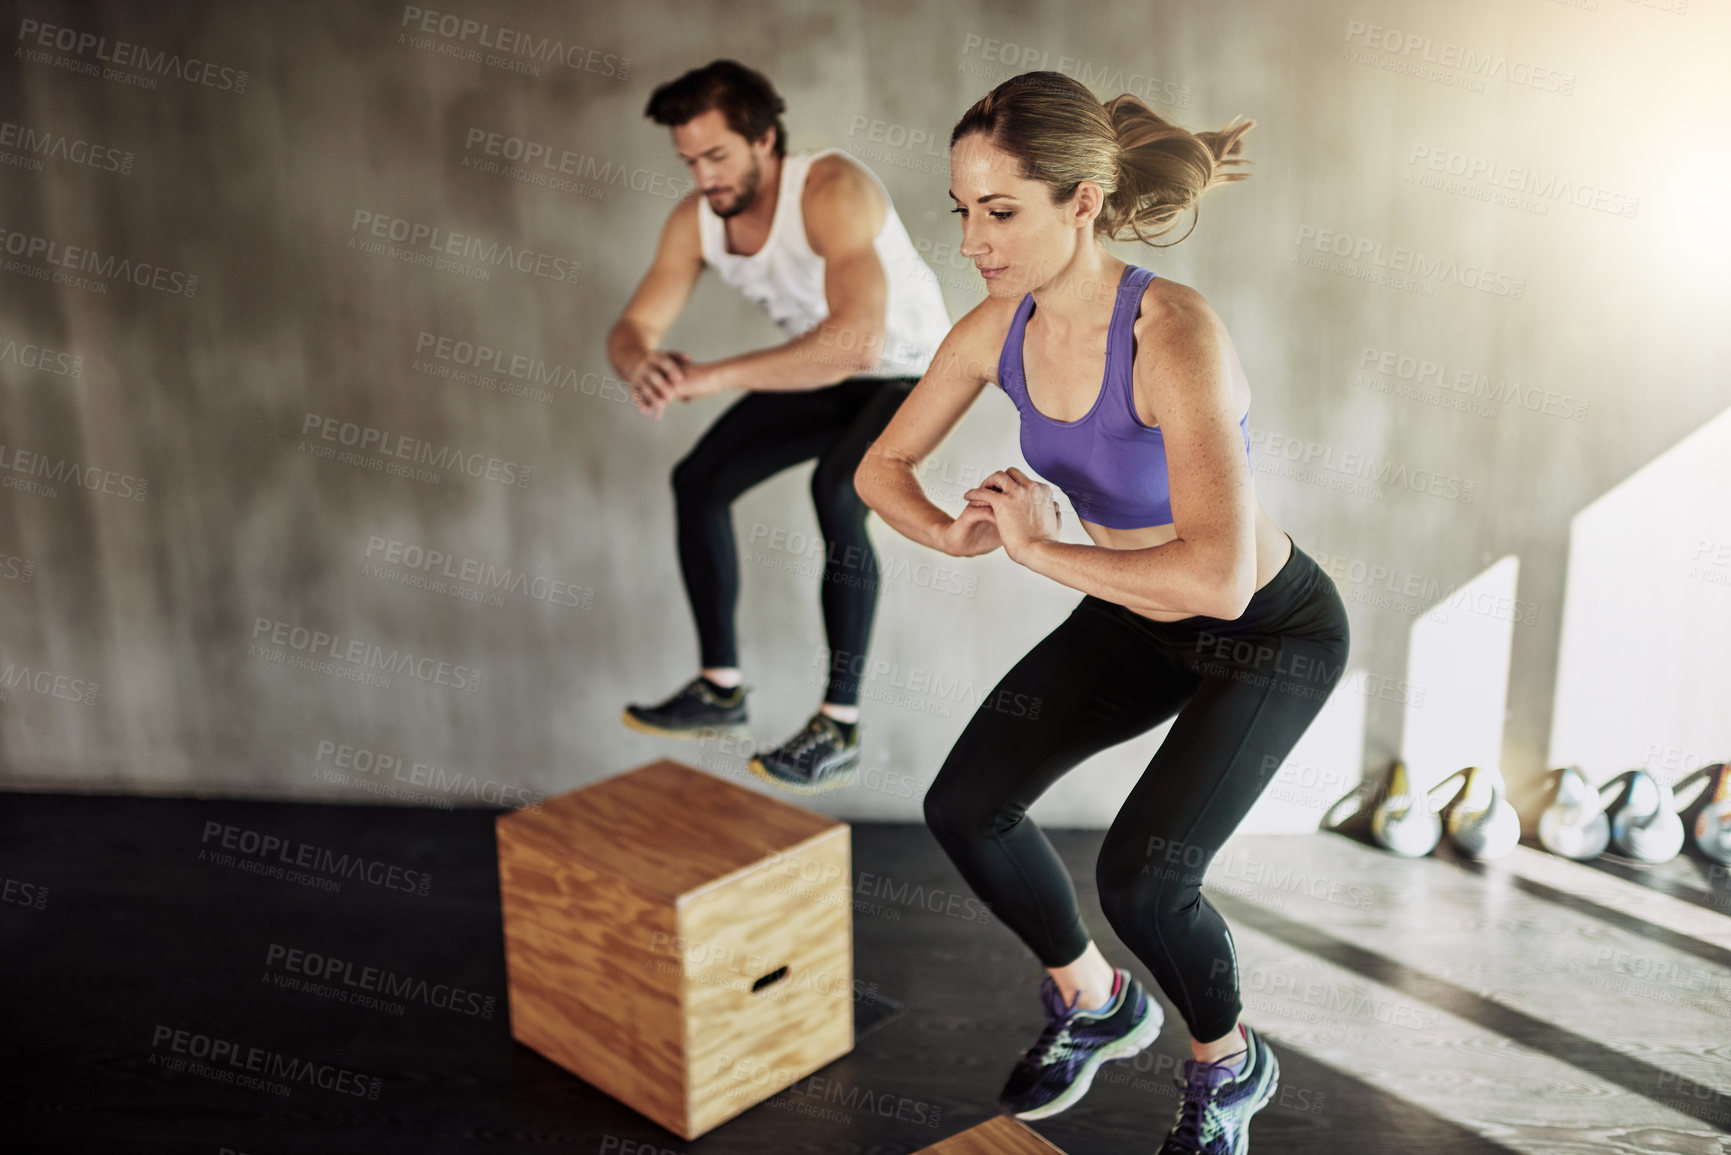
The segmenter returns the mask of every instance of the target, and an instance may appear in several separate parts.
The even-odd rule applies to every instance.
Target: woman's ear
[[[1090,226],[1097,220],[1104,207],[1105,195],[1101,186],[1095,181],[1085,180],[1079,183],[1072,200],[1072,210],[1074,214],[1074,223],[1077,227]]]

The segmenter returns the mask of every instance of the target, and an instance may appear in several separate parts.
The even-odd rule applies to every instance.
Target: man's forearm
[[[1219,609],[1221,582],[1208,576],[1212,571],[1198,559],[1193,543],[1180,538],[1149,548],[1120,550],[1085,544],[1044,540],[1031,543],[1015,559],[1026,568],[1079,591],[1138,610],[1223,616]]]
[[[626,322],[619,322],[609,332],[606,344],[606,351],[610,362],[621,380],[628,380],[639,363],[652,349],[636,326]]]
[[[725,389],[783,391],[807,390],[830,385],[856,375],[876,365],[882,346],[882,336],[824,321],[806,333],[783,344],[715,361],[711,366],[722,374]]]

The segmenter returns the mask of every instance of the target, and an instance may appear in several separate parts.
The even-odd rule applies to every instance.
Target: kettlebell
[[[1604,808],[1616,792],[1604,797],[1590,785],[1577,766],[1568,766],[1560,771],[1555,799],[1539,818],[1538,831],[1541,844],[1554,855],[1579,861],[1591,860],[1601,854],[1609,844],[1610,824]]]
[[[1675,809],[1671,788],[1647,770],[1641,769],[1629,773],[1622,791],[1613,801],[1607,811],[1611,829],[1611,847],[1615,852],[1644,863],[1656,864],[1668,861],[1680,852],[1684,836],[1683,824]]]
[[[1421,857],[1433,850],[1442,835],[1442,823],[1433,796],[1449,783],[1460,779],[1459,773],[1450,776],[1427,792],[1415,791],[1403,761],[1396,760],[1393,767],[1386,796],[1375,808],[1371,822],[1372,837],[1386,849],[1405,857]]]
[[[1731,764],[1721,763],[1706,767],[1706,773],[1712,776],[1705,795],[1705,806],[1696,816],[1692,831],[1695,844],[1702,854],[1721,864],[1731,865]]]
[[[1476,766],[1466,769],[1466,781],[1448,814],[1446,829],[1452,843],[1463,853],[1475,859],[1492,859],[1508,854],[1518,842],[1521,833],[1519,816],[1506,797],[1506,788],[1499,770],[1495,767]]]

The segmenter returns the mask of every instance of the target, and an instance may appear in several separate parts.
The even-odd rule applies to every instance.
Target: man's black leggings
[[[855,491],[853,476],[871,442],[882,432],[918,378],[852,378],[816,389],[751,391],[725,411],[673,469],[679,560],[699,637],[701,667],[738,666],[735,614],[739,595],[739,569],[730,504],[747,489],[791,466],[816,457],[811,492],[825,549],[821,603],[831,660],[824,701],[841,705],[858,704],[859,670],[863,668],[876,606],[879,575],[877,559],[865,528],[868,508]]]
[[[1105,835],[1096,868],[1099,898],[1108,922],[1153,975],[1198,1041],[1214,1041],[1231,1030],[1241,1010],[1235,949],[1227,925],[1199,890],[1206,869],[1312,721],[1344,671],[1351,635],[1336,585],[1296,543],[1290,558],[1236,620],[1199,616],[1158,623],[1111,602],[1086,594],[1069,616],[1013,667],[967,724],[924,799],[925,820],[970,887],[1048,968],[1075,963],[1089,944],[1066,867],[1026,810],[1058,778],[1087,757],[1177,718]]]

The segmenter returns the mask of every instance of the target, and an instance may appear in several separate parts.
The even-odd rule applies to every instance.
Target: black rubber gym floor
[[[1003,925],[975,917],[962,882],[922,825],[854,823],[855,933],[859,1036],[854,1052],[695,1141],[683,1141],[512,1041],[508,1027],[491,811],[0,793],[0,981],[3,1147],[9,1151],[276,1153],[573,1151],[593,1155],[901,1155],[984,1121],[1013,1059],[1039,1035],[1038,964]],[[1713,875],[1684,859],[1661,871],[1567,865],[1619,888],[1650,881],[1709,922],[1680,922],[1490,864],[1396,859],[1338,834],[1235,839],[1210,875],[1209,894],[1234,925],[1250,1022],[1263,1027],[1282,1063],[1282,1092],[1252,1125],[1255,1152],[1731,1152],[1731,907]],[[1079,1106],[1033,1127],[1071,1155],[1152,1155],[1171,1120],[1183,1026],[1169,1008],[1165,1033],[1147,1053],[1106,1067]],[[377,864],[376,880],[271,877],[211,856],[227,827],[327,848]],[[339,1074],[329,1085],[243,1086],[185,1058],[198,1036],[211,1045],[258,1048]],[[370,1006],[288,983],[291,950],[410,978],[411,997]],[[1113,937],[1093,896],[1092,865],[1103,832],[1047,830],[1072,870],[1088,923],[1109,960],[1150,978]],[[1451,947],[1407,948],[1419,933]]]

